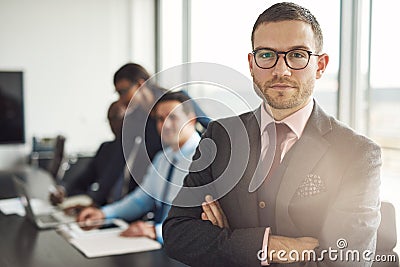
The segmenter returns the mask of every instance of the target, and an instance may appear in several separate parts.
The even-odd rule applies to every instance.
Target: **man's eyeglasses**
[[[262,48],[251,51],[254,56],[255,62],[257,66],[263,69],[269,69],[274,67],[277,63],[279,58],[279,54],[284,54],[284,59],[286,64],[290,69],[299,70],[306,68],[310,60],[310,56],[321,56],[318,54],[314,54],[313,52],[302,49],[296,49],[290,50],[286,52],[279,52],[269,49]]]

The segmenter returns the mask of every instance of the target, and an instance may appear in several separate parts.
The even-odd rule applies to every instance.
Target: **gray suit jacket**
[[[379,195],[381,156],[379,147],[369,139],[356,133],[325,113],[318,105],[314,104],[313,111],[301,137],[291,149],[291,156],[285,171],[277,194],[275,212],[276,232],[271,234],[292,237],[310,236],[318,239],[321,245],[316,251],[318,256],[323,249],[338,249],[337,240],[346,239],[348,249],[360,251],[361,262],[330,261],[325,254],[324,261],[307,263],[305,266],[368,266],[372,264],[362,260],[362,251],[367,250],[375,251],[376,234],[380,221],[380,206]],[[266,225],[260,225],[258,218],[259,207],[257,200],[257,192],[249,193],[248,189],[260,154],[260,135],[257,120],[260,110],[239,115],[239,119],[230,118],[210,123],[208,128],[202,139],[211,138],[215,143],[217,150],[216,157],[208,167],[201,171],[191,171],[185,180],[184,186],[193,187],[207,184],[219,178],[235,155],[245,154],[246,147],[250,149],[247,166],[232,189],[219,200],[230,224],[230,229],[222,229],[200,219],[202,207],[172,207],[163,227],[164,245],[169,256],[192,266],[260,266],[260,262],[257,258],[257,252],[261,249]],[[211,156],[211,149],[206,147],[208,142],[201,142],[193,159],[195,161],[202,157],[206,158]],[[227,188],[218,187],[196,195],[200,201],[206,194],[216,195]],[[247,137],[226,128],[235,129],[237,122],[242,123],[247,132]],[[298,263],[289,266],[304,266]]]

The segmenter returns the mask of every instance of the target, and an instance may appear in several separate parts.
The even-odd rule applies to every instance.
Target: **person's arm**
[[[60,184],[55,186],[54,190],[51,191],[49,195],[49,199],[52,204],[55,205],[62,203],[67,196],[71,196],[81,194],[86,194],[89,186],[94,180],[96,178],[95,161],[95,156],[90,162],[83,171],[74,177],[69,177],[70,179],[61,181]],[[96,157],[99,153],[103,145],[102,144],[96,154]]]
[[[296,259],[291,259],[288,256],[291,251],[297,251],[298,255],[303,255],[303,252],[313,250],[319,245],[317,239],[309,237],[290,238],[288,237],[272,235],[269,234],[269,229],[267,229],[264,235],[264,239],[262,251],[264,251],[258,255],[263,260],[261,265],[268,265],[271,263],[282,263],[286,264],[299,261]],[[212,196],[206,196],[205,201],[202,205],[203,212],[201,215],[202,221],[209,221],[213,224],[221,228],[230,228],[228,220],[218,201],[213,200]],[[285,251],[284,260],[278,257],[278,253],[270,253],[273,251]],[[309,261],[310,258],[303,257],[300,261]]]
[[[64,187],[65,191],[65,196],[72,195],[83,194],[87,194],[89,187],[92,183],[98,179],[98,174],[96,170],[96,164],[104,164],[101,162],[97,162],[101,158],[103,153],[107,153],[107,146],[110,143],[102,143],[96,153],[94,157],[90,161],[86,168],[75,177],[70,177],[70,179],[62,182],[62,186]]]
[[[257,257],[257,252],[262,248],[263,238],[266,228],[264,227],[239,229],[221,228],[213,224],[209,221],[201,221],[202,207],[179,207],[173,206],[170,211],[168,216],[163,225],[164,248],[169,256],[190,266],[260,266],[260,262]],[[186,179],[185,187],[190,179]]]
[[[323,250],[334,249],[338,249],[339,240],[342,240],[340,247],[347,242],[347,247],[343,250],[344,254],[348,250],[358,251],[360,256],[360,261],[351,262],[352,266],[371,266],[372,262],[368,262],[363,259],[363,253],[371,254],[367,251],[375,252],[377,230],[380,223],[380,202],[379,197],[380,183],[381,152],[379,147],[370,141],[359,141],[359,149],[354,151],[348,151],[354,153],[342,178],[342,183],[338,190],[338,194],[331,206],[328,213],[319,238],[320,246],[317,250],[317,254],[321,254]],[[329,260],[329,257],[324,257],[324,261],[318,263],[318,266],[349,266],[349,261],[337,261]]]
[[[137,188],[122,199],[118,201],[111,204],[105,206],[101,208],[102,212],[104,213],[106,218],[121,218],[128,221],[132,221],[141,217],[147,212],[151,211],[154,207],[155,203],[153,198],[144,191],[143,191],[139,185]],[[146,174],[143,179],[143,188],[153,188],[159,185],[153,183],[158,180],[153,178],[159,176],[156,169],[159,164],[161,154],[157,154],[154,159],[152,164],[148,166]]]
[[[99,209],[94,207],[87,207],[80,212],[77,217],[77,222],[89,222],[98,221],[104,219],[105,217],[104,213]]]
[[[61,203],[63,202],[65,197],[66,197],[66,191],[64,186],[60,185],[57,185],[53,187],[50,187],[50,190],[49,199],[52,205],[56,205]]]
[[[125,231],[121,232],[120,236],[127,237],[147,237],[151,239],[156,239],[156,233],[155,226],[148,222],[140,221],[140,220],[130,224],[128,228]]]
[[[134,222],[129,225],[128,229],[127,229],[120,234],[121,236],[126,237],[143,237],[143,236],[156,240],[162,244],[163,244],[162,231],[162,223],[158,223],[154,225],[152,223],[148,222],[140,221],[140,220]]]
[[[148,194],[144,192],[141,188],[137,187],[136,189],[122,199],[118,201],[111,204],[105,206],[101,208],[102,212],[105,214],[105,218],[119,218],[123,219],[127,221],[132,221],[138,219],[146,213],[146,212],[151,211],[154,205],[154,201]]]
[[[211,195],[207,195],[205,198],[205,202],[202,203],[202,209],[203,211],[201,215],[201,219],[204,221],[209,221],[214,225],[218,226],[221,228],[230,228],[228,220],[225,214],[218,201],[214,200],[213,199]]]

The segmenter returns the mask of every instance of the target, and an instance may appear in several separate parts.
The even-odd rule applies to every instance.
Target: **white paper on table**
[[[140,252],[154,250],[161,248],[161,244],[154,240],[144,237],[123,237],[119,236],[120,232],[113,232],[109,233],[102,233],[102,234],[86,236],[85,238],[80,238],[70,239],[69,242],[84,254],[88,258],[98,257],[123,254],[136,252]]]
[[[4,199],[0,200],[0,208],[1,212],[5,214],[5,215],[16,214],[20,216],[24,216],[25,215],[25,211],[19,199],[20,198],[11,198],[7,199]]]
[[[16,214],[20,216],[25,216],[25,210],[22,204],[21,203],[19,198],[11,198],[7,199],[4,199],[0,200],[0,209],[5,215]],[[50,204],[43,200],[39,199],[31,199],[31,203],[33,211],[36,214],[45,214],[54,211],[54,206],[53,208]]]

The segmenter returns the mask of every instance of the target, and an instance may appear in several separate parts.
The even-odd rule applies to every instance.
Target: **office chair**
[[[397,254],[393,250],[396,245],[397,241],[396,223],[395,212],[394,206],[388,202],[381,202],[381,222],[378,231],[377,236],[376,255],[382,256],[382,255],[386,256],[393,255],[397,258],[395,262],[377,262],[373,263],[372,267],[399,267],[399,259]]]
[[[63,168],[62,170],[61,166],[64,160],[64,155],[65,137],[61,135],[58,135],[55,141],[53,153],[53,157],[49,163],[46,169],[55,180],[57,181],[61,180],[64,173]]]

